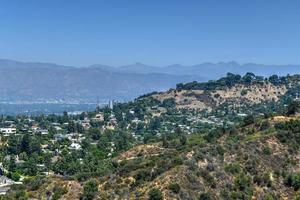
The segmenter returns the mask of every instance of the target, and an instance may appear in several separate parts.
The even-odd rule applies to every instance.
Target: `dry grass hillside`
[[[186,108],[193,109],[197,109],[201,110],[206,109],[210,110],[226,102],[231,102],[237,104],[243,103],[243,102],[252,104],[265,102],[266,101],[278,101],[280,97],[286,93],[287,89],[285,85],[280,85],[276,86],[270,83],[265,83],[261,84],[255,84],[247,86],[242,84],[238,84],[230,88],[216,90],[212,91],[196,90],[170,90],[164,93],[153,94],[152,97],[162,102],[167,99],[174,98],[176,105],[177,109]]]
[[[278,139],[277,132],[271,124],[270,128],[264,131],[260,131],[256,123],[255,125],[250,125],[240,130],[233,135],[230,133],[226,134],[213,143],[200,143],[197,145],[192,145],[182,149],[164,148],[159,144],[146,145],[137,146],[118,157],[119,162],[124,168],[111,177],[106,179],[100,184],[99,193],[99,199],[148,199],[149,191],[154,188],[159,189],[163,195],[163,199],[169,200],[178,199],[199,199],[200,194],[209,194],[211,199],[268,199],[269,197],[275,199],[293,199],[297,194],[297,190],[287,186],[285,182],[284,173],[296,173],[300,172],[300,156],[299,151],[291,153],[291,147]],[[177,183],[180,187],[180,191],[174,191],[171,186]],[[192,144],[196,136],[189,137],[189,143]],[[271,118],[267,120],[270,124],[278,119]],[[239,193],[247,196],[239,197]],[[157,168],[163,169],[158,173]],[[199,136],[198,141],[203,136]],[[173,161],[177,159],[177,163]]]

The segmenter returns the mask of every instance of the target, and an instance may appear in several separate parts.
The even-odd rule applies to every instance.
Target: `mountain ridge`
[[[103,65],[95,64],[88,67],[79,67],[60,65],[52,63],[28,62],[22,62],[5,59],[0,59],[0,72],[2,76],[0,78],[0,91],[2,95],[0,101],[33,101],[37,99],[44,101],[53,100],[73,101],[90,103],[94,102],[98,99],[103,102],[105,102],[110,99],[123,100],[131,100],[142,94],[154,91],[162,91],[173,87],[178,83],[182,82],[184,83],[194,81],[206,81],[219,78],[229,72],[237,74],[244,74],[249,71],[251,71],[258,75],[265,76],[271,76],[275,70],[278,75],[295,74],[300,72],[300,65],[261,65],[248,63],[242,65],[235,62],[204,63],[196,65],[186,66],[178,64],[162,67],[158,67],[137,63],[130,65],[126,65],[119,67],[112,67],[108,65]]]

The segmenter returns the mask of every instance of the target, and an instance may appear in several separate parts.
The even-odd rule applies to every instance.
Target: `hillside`
[[[229,73],[227,76],[216,81],[212,81],[204,83],[199,83],[195,82],[183,84],[177,84],[177,89],[170,89],[169,91],[165,92],[154,93],[146,96],[146,98],[152,98],[161,102],[172,102],[177,109],[192,109],[212,111],[225,104],[231,104],[238,107],[242,105],[246,105],[250,106],[252,105],[270,102],[277,103],[289,90],[293,90],[300,82],[300,78],[296,76],[290,77],[282,77],[274,76],[264,79],[260,76],[256,76],[252,73],[248,73],[244,76],[235,75]]]
[[[99,197],[110,199],[114,198],[123,199],[148,199],[150,191],[155,187],[162,192],[163,199],[204,199],[205,196],[210,199],[291,199],[295,198],[298,185],[292,181],[292,187],[288,184],[289,176],[298,176],[299,168],[299,154],[297,150],[291,149],[290,145],[292,141],[285,141],[288,133],[282,133],[272,126],[262,131],[258,124],[252,124],[240,129],[227,131],[219,138],[214,141],[208,142],[205,136],[193,136],[189,137],[186,145],[177,145],[165,148],[161,146],[163,144],[153,144],[157,148],[146,146],[138,146],[128,152],[117,161],[121,164],[120,168],[112,178],[100,182],[99,191]],[[260,123],[273,123],[273,118],[261,121]]]
[[[203,110],[203,109],[207,109],[211,110],[225,103],[230,101],[236,103],[242,103],[242,102],[254,104],[257,103],[261,103],[265,101],[278,101],[281,95],[285,94],[287,90],[286,86],[282,85],[278,86],[268,83],[261,85],[251,85],[247,86],[239,84],[227,89],[217,89],[209,93],[204,90],[171,90],[165,93],[157,94],[152,95],[152,98],[156,99],[162,102],[167,99],[174,98],[176,105],[177,109],[185,108],[189,109],[191,108]]]
[[[112,108],[98,108],[93,112],[69,116],[69,114],[31,117],[21,116],[0,118],[1,126],[11,122],[16,129],[16,135],[1,135],[1,147],[3,153],[0,157],[5,175],[15,180],[21,180],[22,184],[13,186],[4,199],[121,199],[169,200],[178,199],[204,200],[211,199],[267,199],[300,199],[300,144],[300,130],[299,75],[281,77],[273,76],[265,78],[248,73],[244,76],[230,74],[218,80],[204,83],[192,82],[184,84],[180,83],[175,89],[160,93],[156,92],[144,95],[132,102],[115,104]]]
[[[111,174],[98,178],[98,192],[93,199],[149,199],[149,194],[153,189],[162,195],[162,199],[279,199],[295,199],[299,198],[297,191],[299,187],[300,160],[298,138],[298,134],[300,118],[293,118],[294,121],[277,122],[276,118],[270,118],[236,129],[226,130],[219,138],[206,135],[198,135],[188,136],[186,144],[179,143],[178,139],[170,140],[168,147],[162,143],[154,143],[146,145],[139,145],[113,159],[117,169]],[[53,194],[58,187],[65,188],[66,192],[60,197],[67,200],[76,199],[82,194],[83,189],[78,182],[57,177],[43,179],[38,189],[28,189],[28,196],[33,199],[46,198],[47,191]],[[290,132],[290,124],[295,130]],[[266,122],[269,126],[267,128],[263,127]]]

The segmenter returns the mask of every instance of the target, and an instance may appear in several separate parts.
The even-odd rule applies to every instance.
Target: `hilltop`
[[[155,92],[141,97],[140,100],[144,98],[151,98],[157,100],[162,103],[169,104],[178,109],[192,109],[213,111],[224,105],[230,104],[233,106],[240,107],[244,105],[251,106],[263,103],[275,103],[286,97],[286,94],[293,95],[289,97],[296,97],[298,95],[297,88],[300,81],[300,77],[298,75],[292,76],[287,76],[279,77],[275,75],[265,78],[261,76],[257,76],[252,73],[247,73],[243,76],[228,73],[226,77],[220,79],[215,81],[203,82],[200,83],[195,81],[193,82],[182,84],[184,83],[177,84],[176,89],[171,89],[166,92]]]

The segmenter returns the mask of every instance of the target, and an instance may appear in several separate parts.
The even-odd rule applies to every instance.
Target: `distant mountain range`
[[[217,79],[225,75],[229,72],[237,74],[244,74],[248,72],[251,72],[255,74],[265,76],[269,76],[274,74],[281,75],[294,74],[300,72],[300,65],[266,65],[250,63],[242,64],[233,61],[231,62],[206,63],[188,66],[177,64],[167,66],[163,67],[158,67],[146,65],[141,63],[137,63],[130,65],[118,67],[112,67],[104,65],[92,65],[91,67],[104,69],[110,71],[117,72],[138,73],[142,74],[155,73],[160,73],[174,75],[194,75],[202,77],[204,81],[205,80]]]
[[[199,81],[205,81],[218,78],[223,76],[228,72],[243,74],[250,71],[258,75],[268,76],[276,73],[277,75],[295,74],[300,72],[300,65],[262,65],[249,63],[241,65],[235,62],[205,63],[191,66],[175,65],[160,67],[151,66],[140,63],[118,67],[97,64],[86,67],[80,67],[66,66],[49,63],[21,62],[10,60],[0,59],[0,101],[14,102],[18,101],[35,102],[80,102],[85,103],[89,102],[94,103],[98,101],[105,102],[110,99],[123,100],[129,100],[142,94],[154,91],[162,91],[174,86],[178,83],[182,82]]]

